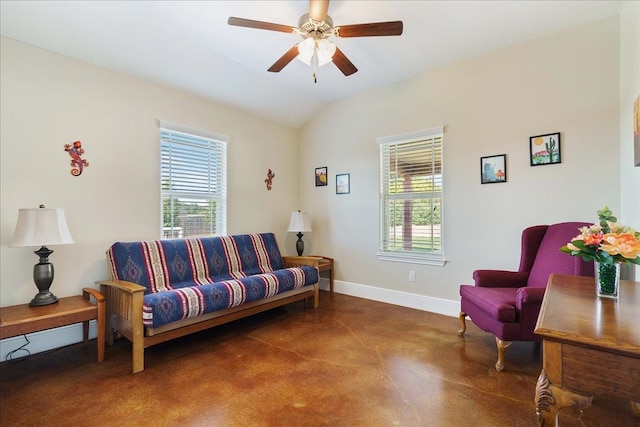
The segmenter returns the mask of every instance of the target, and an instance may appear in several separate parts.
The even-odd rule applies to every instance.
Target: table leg
[[[334,269],[333,266],[330,270],[330,279],[329,277],[330,285],[330,293],[333,294],[334,290]]]
[[[85,344],[85,346],[88,342],[89,326],[89,321],[84,321],[82,322],[83,326],[83,344]]]
[[[535,400],[539,426],[543,427],[557,427],[557,414],[559,410],[566,407],[573,406],[583,409],[591,405],[592,397],[579,394],[569,390],[564,389],[551,383],[544,369],[543,369],[538,379],[536,386]]]
[[[97,336],[98,358],[98,362],[100,363],[104,361],[105,343],[106,339],[105,334],[106,308],[105,299],[97,300],[98,315],[97,320]]]
[[[97,319],[97,340],[98,362],[100,363],[104,361],[105,340],[105,330],[106,310],[105,297],[101,293],[94,289],[90,288],[83,288],[83,297],[89,301],[92,295],[95,300],[98,312]],[[89,321],[83,322],[83,338],[84,344],[88,342]]]

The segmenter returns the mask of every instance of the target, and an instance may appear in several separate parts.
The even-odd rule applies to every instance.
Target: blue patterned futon
[[[267,298],[284,292],[318,283],[318,269],[308,266],[285,268],[275,237],[272,233],[228,236],[114,243],[107,252],[108,265],[112,279],[134,283],[145,287],[143,299],[143,325],[155,328],[177,321]]]

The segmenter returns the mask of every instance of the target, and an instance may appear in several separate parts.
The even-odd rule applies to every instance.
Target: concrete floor
[[[537,426],[533,393],[542,362],[540,349],[532,343],[515,343],[507,349],[504,372],[494,370],[496,355],[494,338],[469,322],[464,338],[458,337],[459,319],[322,291],[319,309],[305,308],[301,302],[146,349],[146,370],[135,375],[131,373],[131,344],[124,339],[107,348],[105,363],[97,364],[95,342],[71,346],[32,356],[21,362],[0,363],[0,426],[409,426]],[[560,412],[561,426],[639,426],[640,420],[633,417],[628,403],[596,395],[593,405],[581,414],[572,408]]]

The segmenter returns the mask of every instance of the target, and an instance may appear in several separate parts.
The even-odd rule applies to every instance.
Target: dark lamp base
[[[302,256],[304,249],[304,243],[302,239],[303,235],[301,232],[298,232],[297,235],[298,239],[296,243],[296,249],[298,256]]]
[[[55,295],[48,291],[44,291],[39,293],[33,298],[29,304],[29,306],[43,306],[52,304],[58,302],[58,298]]]
[[[48,262],[48,257],[54,252],[43,245],[38,251],[34,251],[35,254],[39,256],[39,263],[34,265],[33,276],[34,281],[39,291],[39,293],[33,298],[29,304],[29,306],[43,306],[55,303],[59,300],[57,297],[49,291],[49,289],[53,281],[54,275],[54,265]]]

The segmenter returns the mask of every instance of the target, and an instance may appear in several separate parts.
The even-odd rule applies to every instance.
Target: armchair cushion
[[[488,315],[501,322],[514,322],[516,319],[516,296],[519,288],[511,288],[507,287],[499,288],[479,288],[469,285],[461,285],[460,292],[462,299],[476,306]]]

